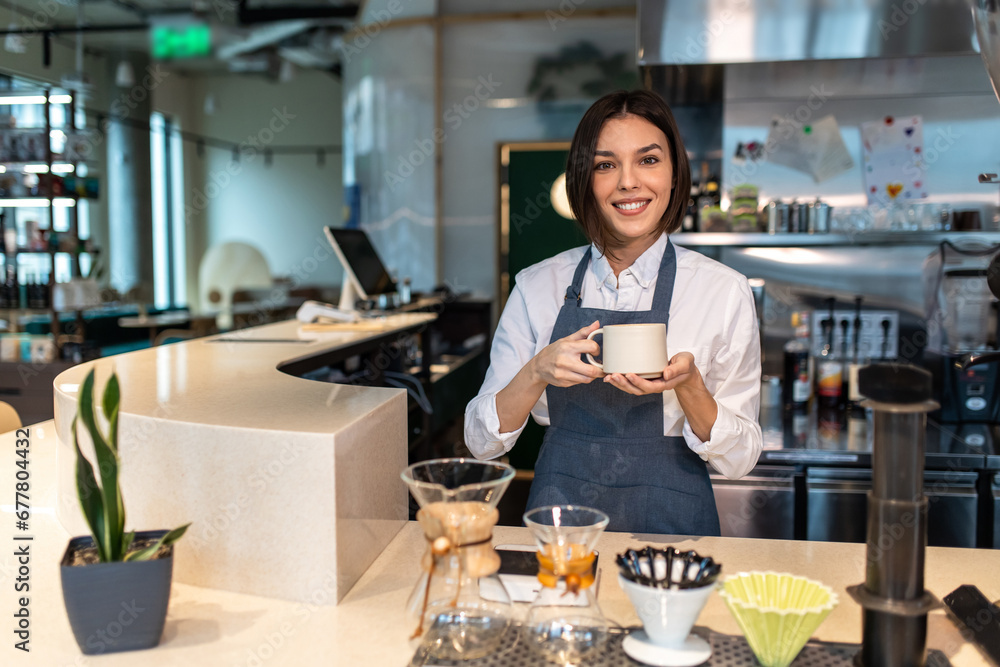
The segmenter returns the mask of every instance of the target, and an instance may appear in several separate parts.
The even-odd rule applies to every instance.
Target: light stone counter
[[[69,536],[56,519],[56,443],[51,421],[31,427],[31,473],[33,513],[31,519],[31,654],[14,650],[10,622],[16,603],[12,583],[17,575],[12,545],[16,531],[9,499],[13,497],[14,434],[0,435],[0,473],[2,500],[0,515],[0,618],[9,619],[0,648],[0,664],[57,666],[178,665],[225,667],[404,666],[413,652],[407,638],[411,629],[403,608],[417,578],[419,558],[425,543],[416,523],[406,524],[337,607],[325,605],[335,593],[333,587],[318,583],[305,602],[293,602],[175,583],[164,635],[160,647],[142,652],[83,657],[76,647],[63,609],[57,564]],[[615,579],[612,557],[630,546],[673,544],[714,556],[729,573],[745,569],[768,569],[806,575],[833,586],[840,596],[840,603],[815,634],[822,640],[860,642],[861,610],[844,592],[845,587],[863,580],[864,545],[852,544],[713,538],[673,541],[665,537],[607,533],[598,544],[602,574],[598,598],[607,617],[625,626],[639,622]],[[926,586],[940,598],[964,582],[977,585],[990,600],[1000,597],[1000,551],[929,548],[927,555]],[[929,618],[929,646],[945,651],[956,667],[987,664],[972,645],[965,642],[943,612],[935,611]],[[697,623],[723,633],[739,633],[719,595],[713,594]],[[528,531],[523,528],[497,527],[493,543],[531,543]],[[187,555],[181,550],[176,567],[181,568]]]
[[[58,518],[74,535],[87,532],[75,499],[75,455],[70,431],[80,385],[91,368],[96,369],[99,390],[114,368],[121,382],[120,455],[123,462],[122,487],[127,500],[128,526],[144,529],[167,528],[194,522],[179,551],[174,577],[179,582],[301,601],[331,572],[335,573],[333,604],[345,594],[408,519],[407,492],[398,474],[407,464],[407,423],[405,390],[325,383],[294,377],[278,369],[287,364],[322,366],[322,360],[367,346],[375,351],[375,363],[390,362],[395,351],[388,344],[435,319],[433,313],[413,313],[366,321],[381,330],[306,334],[295,320],[128,353],[83,364],[61,373],[54,382],[55,430],[58,435]]]

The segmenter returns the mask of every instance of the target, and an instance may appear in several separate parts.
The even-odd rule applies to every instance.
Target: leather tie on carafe
[[[492,508],[486,513],[472,511],[483,507],[483,502],[437,502],[427,505],[418,511],[416,517],[424,532],[429,546],[421,561],[422,568],[428,572],[419,624],[411,638],[411,640],[423,634],[424,616],[427,608],[431,582],[438,565],[438,559],[456,557],[459,574],[454,598],[451,605],[456,606],[461,587],[461,572],[464,567],[469,577],[478,578],[492,575],[500,569],[500,557],[492,547],[492,530],[499,518],[498,510]]]

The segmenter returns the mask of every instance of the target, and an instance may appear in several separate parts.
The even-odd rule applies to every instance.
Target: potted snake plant
[[[164,627],[172,579],[173,545],[185,532],[189,524],[167,531],[125,532],[125,508],[119,483],[118,433],[120,388],[117,376],[113,374],[105,385],[100,406],[108,428],[105,433],[99,424],[96,406],[94,370],[90,370],[79,390],[77,415],[73,419],[72,430],[76,457],[76,481],[78,497],[91,535],[71,539],[61,561],[61,579],[65,606],[76,641],[85,655],[149,648],[158,644]],[[99,483],[90,461],[84,456],[80,444],[81,427],[90,437],[100,479]]]

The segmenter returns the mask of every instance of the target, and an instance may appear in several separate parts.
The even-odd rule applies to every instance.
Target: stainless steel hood
[[[979,49],[970,0],[638,0],[638,64],[643,65],[661,65],[758,62],[927,56],[977,53]],[[997,4],[984,0],[987,5]]]

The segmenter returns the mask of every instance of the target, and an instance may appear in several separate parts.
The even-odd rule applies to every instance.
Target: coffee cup
[[[588,336],[588,340],[592,340],[598,335],[603,334],[602,355],[604,363],[598,362],[590,354],[586,355],[588,362],[598,367],[606,374],[617,373],[634,373],[646,379],[654,379],[662,376],[663,369],[667,366],[666,325],[662,323],[607,325],[596,330]]]

